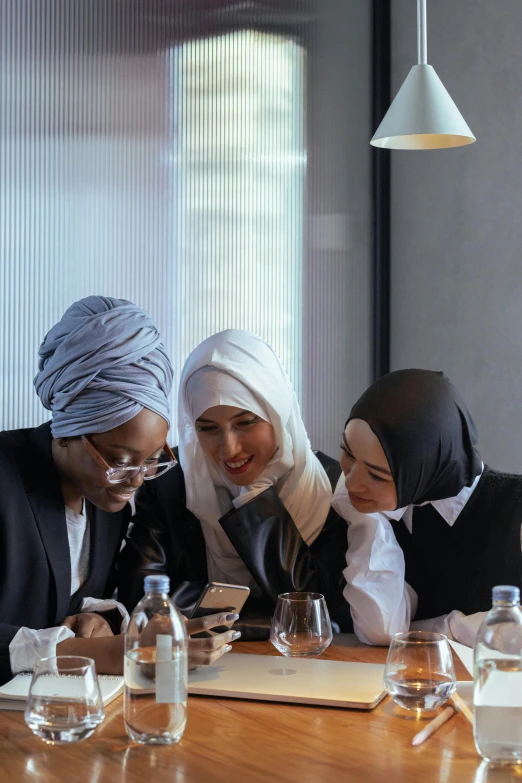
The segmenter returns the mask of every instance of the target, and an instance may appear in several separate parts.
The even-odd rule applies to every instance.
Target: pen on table
[[[452,701],[456,707],[473,726],[473,711],[462,697],[458,693],[454,693],[451,698]]]
[[[412,745],[416,746],[422,743],[435,732],[456,713],[457,709],[453,705],[449,705],[437,716],[432,720],[419,732],[412,738]]]
[[[452,704],[448,705],[438,716],[431,721],[419,732],[412,738],[412,745],[418,746],[436,731],[446,722],[454,716],[457,712],[461,712],[468,721],[473,725],[473,712],[459,694],[454,693],[451,698]]]

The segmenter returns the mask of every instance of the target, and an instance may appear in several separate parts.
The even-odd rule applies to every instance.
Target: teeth
[[[233,463],[231,462],[225,462],[225,465],[230,468],[235,469],[239,468],[246,464],[249,460],[251,458],[246,458],[245,460],[238,462]]]

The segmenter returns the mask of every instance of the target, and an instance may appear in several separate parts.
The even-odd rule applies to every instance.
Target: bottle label
[[[503,707],[515,707],[520,708],[522,704],[522,672],[518,669],[498,670],[498,660],[483,662],[479,669],[479,680],[475,687],[474,706]]]
[[[156,637],[156,665],[155,669],[156,681],[156,703],[167,704],[172,704],[180,701],[180,686],[179,679],[182,675],[180,664],[179,655],[173,656],[173,641],[171,635],[158,634]]]

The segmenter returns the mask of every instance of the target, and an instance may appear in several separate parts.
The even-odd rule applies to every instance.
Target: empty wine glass
[[[80,741],[90,736],[104,717],[103,703],[93,659],[77,656],[58,656],[41,659],[36,665],[31,682],[28,699],[25,710],[25,721],[35,735],[51,745]]]
[[[439,633],[419,631],[395,633],[392,639],[388,653],[384,675],[384,686],[394,701],[406,709],[423,711],[434,710],[447,701],[456,688],[456,681],[451,650],[446,636]]]
[[[329,615],[323,595],[316,593],[295,592],[279,595],[271,625],[270,641],[283,655],[291,657],[317,657],[328,647],[332,640],[332,630]]]

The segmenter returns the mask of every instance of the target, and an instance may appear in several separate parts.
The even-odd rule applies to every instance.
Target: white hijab
[[[307,544],[311,544],[321,531],[329,511],[332,497],[331,485],[325,470],[312,451],[300,412],[296,396],[283,366],[271,348],[260,338],[249,332],[238,330],[226,330],[203,341],[189,356],[182,371],[178,404],[179,458],[185,479],[187,508],[200,520],[206,543],[209,578],[230,583],[253,585],[253,579],[220,524],[219,519],[233,507],[231,500],[239,495],[240,488],[228,479],[205,455],[200,446],[194,422],[211,406],[228,405],[251,411],[273,426],[278,449],[266,470],[285,477],[275,485],[280,498]]]

